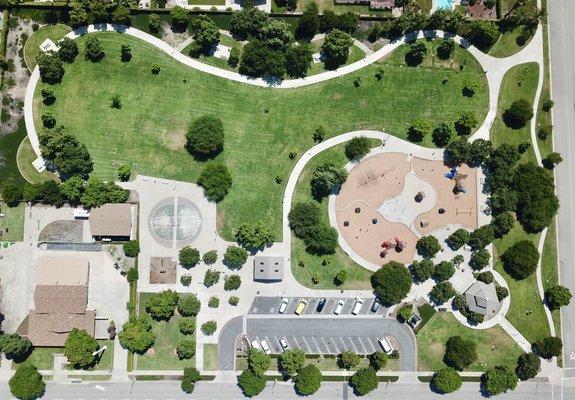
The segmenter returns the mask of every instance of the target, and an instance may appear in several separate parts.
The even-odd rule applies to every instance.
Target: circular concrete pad
[[[198,207],[191,201],[182,197],[170,197],[159,202],[154,208],[149,218],[149,227],[150,231],[157,242],[166,247],[175,248],[181,247],[190,243],[199,236],[202,226],[202,216]]]

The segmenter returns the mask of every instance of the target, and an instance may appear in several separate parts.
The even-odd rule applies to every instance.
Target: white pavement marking
[[[332,354],[332,352],[327,343],[326,342],[324,337],[322,337],[320,338],[323,343],[324,347],[325,345],[326,353]]]
[[[368,354],[366,347],[365,347],[361,338],[362,337],[359,337],[357,338],[360,344],[363,349],[363,354]]]
[[[345,351],[349,350],[348,349],[347,346],[342,337],[338,337],[338,338],[340,341]]]
[[[321,349],[316,340],[315,337],[312,337],[312,339],[314,343],[316,348],[320,354],[322,353]]]
[[[350,342],[353,349],[356,354],[360,354],[360,353],[355,345],[355,344],[352,338],[350,337],[346,338],[349,339]]]
[[[370,337],[367,337],[367,340],[372,349],[372,353],[376,351],[376,348],[373,344]]]
[[[306,351],[307,349],[306,353],[309,353],[307,354],[311,353],[310,348],[305,337],[302,336],[302,339],[306,347]]]

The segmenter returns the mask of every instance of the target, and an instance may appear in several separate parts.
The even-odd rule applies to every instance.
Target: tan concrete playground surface
[[[448,225],[461,226],[470,229],[477,228],[477,175],[475,170],[465,166],[459,168],[458,173],[468,176],[462,181],[468,193],[454,194],[455,181],[443,176],[451,170],[440,161],[425,160],[402,153],[383,153],[369,157],[353,167],[335,200],[337,227],[343,238],[353,251],[368,262],[382,264],[392,260],[407,264],[413,260],[415,253],[415,246],[419,237]],[[392,248],[385,253],[382,244],[387,241],[395,245],[395,237],[406,243],[402,252]],[[419,190],[426,194],[422,202],[409,201]],[[444,210],[443,214],[438,213],[440,208]],[[409,177],[413,178],[406,184]],[[420,179],[413,179],[414,175]]]

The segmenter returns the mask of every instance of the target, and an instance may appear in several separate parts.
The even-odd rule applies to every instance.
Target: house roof
[[[281,281],[283,278],[283,257],[273,256],[258,256],[254,258],[254,281]]]
[[[63,347],[70,331],[74,328],[86,330],[89,335],[94,336],[95,316],[95,311],[89,310],[82,314],[56,313],[52,313],[42,314],[35,311],[30,312],[28,318],[28,338],[35,347]]]
[[[131,204],[124,203],[120,204],[113,204],[109,203],[91,210],[89,220],[91,232],[92,236],[117,237],[130,237],[132,228],[132,221]]]
[[[172,258],[168,257],[150,257],[150,284],[171,284],[176,283],[177,262],[172,260]]]
[[[468,307],[470,311],[479,313],[483,315],[490,315],[496,313],[499,307],[499,302],[494,284],[485,284],[484,282],[476,281],[465,292]]]
[[[51,313],[71,313],[80,314],[86,312],[88,294],[88,290],[87,286],[75,285],[37,285],[34,293],[35,311],[40,314]]]
[[[37,260],[36,277],[36,285],[77,285],[86,286],[88,281],[89,269],[89,260],[82,258],[58,257],[42,257]]]

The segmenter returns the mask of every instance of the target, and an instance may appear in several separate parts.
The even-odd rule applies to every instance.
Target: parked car
[[[281,338],[279,341],[280,345],[282,349],[282,351],[287,351],[289,348],[289,346],[286,339],[285,338]]]
[[[334,314],[339,315],[341,312],[344,306],[345,302],[343,299],[338,300],[338,301],[334,310]]]
[[[327,300],[325,299],[327,298],[321,298],[318,303],[316,308],[316,312],[320,313],[321,312],[322,312],[325,306]]]
[[[271,350],[268,343],[266,339],[263,339],[261,342],[261,346],[264,352],[269,355],[270,353],[271,355]]]
[[[308,301],[304,299],[302,299],[295,309],[295,313],[296,315],[300,315],[305,309],[308,303]]]
[[[281,314],[283,314],[286,310],[289,303],[289,299],[285,297],[284,296],[281,300],[281,302],[278,311]]]
[[[254,339],[251,343],[252,348],[259,350],[262,350],[262,348],[258,340],[256,339]]]
[[[381,306],[381,304],[377,298],[375,298],[373,303],[371,307],[371,312],[375,313],[376,312],[378,311]]]
[[[390,355],[393,351],[393,349],[386,337],[381,337],[383,338],[378,339],[378,342],[381,347],[386,354]]]
[[[354,306],[352,310],[352,314],[354,315],[358,315],[361,309],[364,302],[364,300],[359,298],[356,298]]]
[[[411,326],[412,329],[414,329],[419,325],[422,320],[417,314],[413,314],[409,320],[407,322],[409,326]]]

